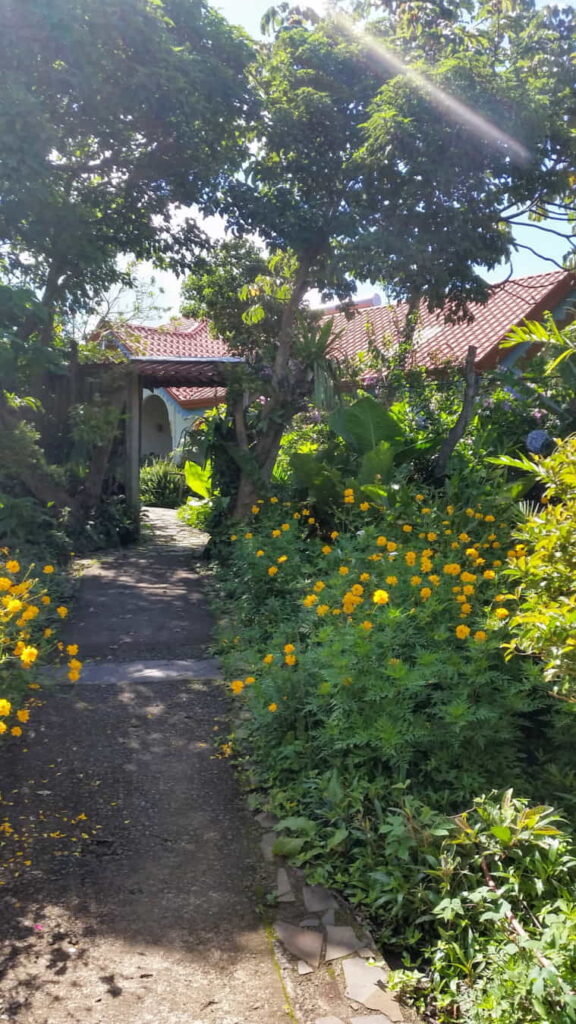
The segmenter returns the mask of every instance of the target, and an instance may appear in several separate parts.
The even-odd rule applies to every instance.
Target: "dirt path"
[[[170,527],[170,515],[160,515],[155,542],[110,556],[88,568],[70,630],[86,654],[108,664],[112,683],[105,678],[108,668],[73,690],[44,692],[45,705],[34,712],[35,732],[25,747],[5,744],[0,755],[2,802],[0,817],[9,827],[0,832],[2,877],[0,1020],[29,1024],[285,1024],[290,1018],[271,946],[256,909],[264,891],[253,823],[238,793],[229,763],[219,756],[215,740],[225,725],[225,698],[218,683],[199,679],[139,681],[122,681],[122,662],[130,658],[190,658],[205,655],[211,621],[203,603],[201,580],[186,565],[185,545],[195,538]]]

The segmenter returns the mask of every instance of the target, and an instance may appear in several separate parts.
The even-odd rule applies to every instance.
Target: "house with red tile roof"
[[[545,312],[551,312],[560,326],[576,318],[576,273],[558,270],[547,273],[508,280],[492,287],[488,301],[471,307],[472,321],[449,323],[442,312],[430,312],[421,304],[409,364],[434,371],[447,365],[463,365],[470,344],[476,348],[476,367],[480,373],[503,363],[510,365],[526,354],[521,345],[513,350],[501,349],[500,344],[512,327],[526,320],[540,320]],[[144,392],[142,412],[142,456],[166,455],[178,445],[184,432],[198,415],[225,400],[225,388],[167,387]],[[323,308],[322,319],[332,318],[334,337],[329,353],[337,360],[353,359],[373,345],[385,351],[393,350],[402,335],[408,304],[385,305],[377,297],[356,303],[345,311],[342,307]],[[158,328],[127,323],[110,329],[106,333],[127,355],[160,358],[220,358],[231,354],[225,342],[212,334],[206,322],[181,318]]]

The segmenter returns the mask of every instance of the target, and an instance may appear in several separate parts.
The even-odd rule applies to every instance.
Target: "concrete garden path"
[[[225,727],[226,699],[207,658],[211,624],[200,575],[192,568],[190,548],[199,543],[198,536],[178,525],[173,513],[153,510],[154,537],[138,547],[105,556],[86,565],[68,635],[92,664],[77,687],[45,687],[26,743],[4,744],[0,758],[2,801],[0,808],[2,876],[0,930],[0,1020],[25,1024],[285,1024],[291,1018],[271,944],[256,907],[266,891],[253,821],[239,795],[230,763],[219,756],[215,739]]]

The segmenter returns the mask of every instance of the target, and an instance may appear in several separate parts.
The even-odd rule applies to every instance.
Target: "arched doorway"
[[[173,449],[172,433],[166,404],[159,395],[149,395],[143,398],[141,420],[141,462],[146,463],[156,458],[166,458]]]

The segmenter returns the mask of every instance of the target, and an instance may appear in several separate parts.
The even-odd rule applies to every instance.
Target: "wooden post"
[[[131,510],[138,514],[140,506],[139,485],[140,457],[141,405],[141,398],[142,390],[137,372],[133,368],[128,377],[127,387],[126,422],[126,496],[128,505]]]

